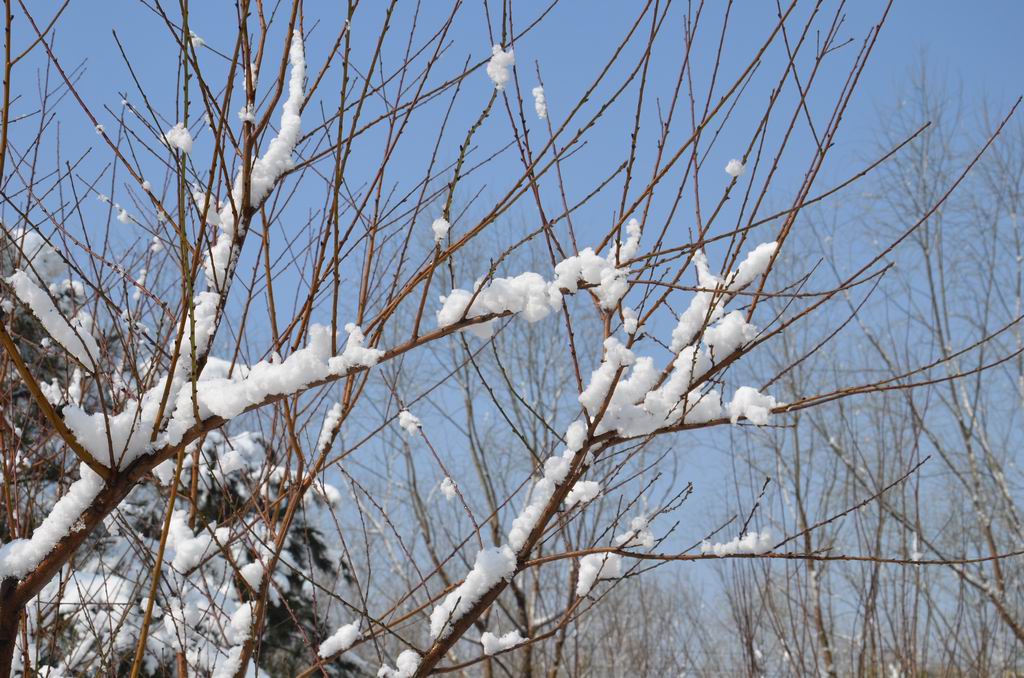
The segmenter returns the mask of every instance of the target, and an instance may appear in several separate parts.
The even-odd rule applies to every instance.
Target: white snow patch
[[[351,648],[360,635],[358,622],[353,622],[342,626],[332,635],[321,643],[318,653],[320,657],[325,659],[337,654],[345,651]]]
[[[481,635],[480,641],[483,646],[484,654],[490,656],[519,645],[526,642],[526,639],[522,637],[518,630],[514,630],[499,636],[489,631],[485,632]]]
[[[6,279],[20,300],[27,305],[33,314],[40,320],[48,334],[84,367],[95,370],[96,362],[100,355],[98,344],[90,332],[91,318],[81,313],[77,314],[71,321],[67,320],[55,306],[49,294],[36,285],[30,276],[23,271],[18,270]]]
[[[451,226],[449,222],[443,218],[437,218],[432,223],[433,238],[435,243],[440,243],[447,235]]]
[[[330,445],[333,441],[334,432],[341,420],[343,412],[343,407],[340,402],[336,402],[327,413],[324,419],[317,443],[316,450],[318,455],[322,454],[327,451]]]
[[[265,570],[264,566],[259,562],[251,562],[241,567],[239,571],[240,575],[253,590],[259,590]]]
[[[256,121],[255,113],[251,104],[248,104],[241,108],[237,113],[239,120],[244,123],[246,122],[253,123]]]
[[[398,418],[399,424],[406,432],[410,436],[416,435],[420,431],[421,425],[420,419],[408,411],[403,409],[399,414]]]
[[[27,271],[40,281],[44,283],[58,276],[64,268],[64,262],[55,249],[49,245],[46,241],[37,231],[18,228],[10,232],[9,238],[16,248],[20,250],[21,258],[20,264],[22,269]]]
[[[231,617],[228,625],[225,629],[225,637],[227,641],[233,645],[241,644],[248,638],[252,627],[254,606],[253,602],[247,602],[241,604]]]
[[[182,122],[178,122],[164,134],[164,142],[169,148],[177,150],[187,154],[190,153],[193,147],[193,139],[191,134],[187,127]]]
[[[778,404],[773,396],[761,394],[757,389],[747,386],[741,386],[736,392],[727,407],[731,422],[735,425],[742,416],[756,425],[762,426],[768,423],[771,412]]]
[[[623,328],[628,335],[633,335],[637,332],[638,326],[638,317],[635,311],[631,308],[627,306],[622,306]]]
[[[704,334],[704,341],[712,350],[712,354],[716,360],[720,360],[728,356],[741,347],[754,340],[757,334],[757,329],[754,325],[747,323],[743,314],[739,311],[732,311],[706,330]]]
[[[473,292],[457,288],[441,298],[442,306],[436,315],[439,327],[448,327],[464,319],[470,319],[488,315],[519,314],[532,323],[541,320],[560,308],[563,292],[575,293],[582,283],[592,287],[603,308],[609,310],[615,309],[627,291],[628,267],[619,265],[630,260],[638,251],[641,228],[636,219],[631,219],[626,226],[628,237],[625,243],[617,242],[606,257],[599,256],[590,247],[554,266],[555,279],[549,283],[537,272],[525,272],[513,277],[496,278],[486,285],[478,281]],[[493,332],[490,321],[473,325],[467,329],[481,338],[489,338]]]
[[[386,665],[381,667],[377,674],[378,678],[411,678],[416,672],[421,662],[421,657],[415,650],[405,650],[396,658],[396,669]]]
[[[291,68],[288,84],[288,96],[284,104],[278,134],[270,143],[264,155],[254,162],[250,176],[249,206],[256,206],[265,198],[283,173],[293,166],[292,153],[298,140],[301,124],[301,107],[304,99],[305,59],[301,31],[294,30],[289,50],[289,61]],[[204,265],[208,283],[220,290],[225,290],[233,259],[236,255],[234,244],[236,221],[235,210],[243,203],[244,185],[242,173],[238,172],[231,193],[232,200],[228,201],[220,208],[217,216],[220,232]]]
[[[440,484],[440,490],[443,496],[449,501],[456,497],[457,491],[456,483],[449,477],[445,477]]]
[[[518,551],[524,546],[531,532],[543,513],[545,507],[559,485],[563,483],[570,469],[574,451],[568,449],[560,456],[551,456],[545,461],[543,477],[534,484],[531,493],[531,499],[514,520],[508,535],[508,542],[512,549]]]
[[[83,513],[98,495],[103,486],[102,478],[83,463],[80,466],[80,479],[71,484],[67,491],[55,504],[50,512],[29,538],[15,539],[0,547],[0,579],[8,577],[22,577],[36,568],[39,564],[53,549],[60,540],[71,533]]]
[[[647,548],[653,548],[656,540],[649,526],[649,521],[646,516],[641,515],[633,518],[631,521],[629,530],[623,534],[616,536],[615,541],[616,545],[622,548],[638,547]]]
[[[579,570],[576,592],[577,596],[584,597],[588,595],[598,580],[616,578],[620,576],[622,559],[621,555],[609,553],[588,554],[580,559]]]
[[[515,573],[517,562],[515,552],[507,546],[486,548],[479,551],[472,569],[467,575],[464,582],[446,596],[444,600],[433,609],[430,616],[430,637],[434,640],[444,637],[450,630],[451,626],[467,612],[485,593],[502,580],[510,580]]]
[[[725,167],[725,172],[732,177],[737,178],[741,176],[745,173],[746,168],[743,162],[738,159],[731,159]]]
[[[761,532],[753,531],[724,543],[711,543],[705,540],[701,545],[701,552],[705,554],[712,554],[718,557],[736,554],[761,554],[769,552],[773,546],[773,539],[769,528]]]
[[[503,91],[511,76],[510,69],[515,63],[514,54],[514,50],[503,51],[500,45],[496,44],[492,46],[492,56],[489,61],[486,70],[488,75],[494,84],[497,91]]]
[[[537,86],[532,89],[532,94],[534,101],[534,105],[535,111],[539,119],[547,119],[547,106],[545,93],[543,86]]]
[[[564,502],[567,509],[571,508],[578,503],[588,503],[594,500],[601,492],[601,484],[595,481],[577,481],[567,495]]]

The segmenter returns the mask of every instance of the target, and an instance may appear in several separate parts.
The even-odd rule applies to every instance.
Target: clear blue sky
[[[839,143],[820,185],[828,185],[828,177],[845,178],[870,155],[879,129],[879,111],[891,107],[913,69],[926,60],[932,73],[961,83],[969,108],[986,100],[999,112],[1024,91],[1020,52],[1024,22],[1024,2],[1005,0],[966,2],[959,0],[897,0],[847,115]],[[110,31],[117,30],[141,81],[166,119],[174,122],[176,53],[165,28],[153,12],[134,0],[73,0],[57,34],[56,51],[67,66],[86,62],[78,86],[109,131],[115,130],[123,91],[131,102],[139,98]],[[565,0],[540,29],[515,46],[520,85],[528,92],[535,82],[534,62],[538,63],[547,86],[550,109],[556,119],[594,75],[640,3]],[[605,117],[580,159],[573,164],[569,184],[583,192],[625,157],[632,114],[629,106],[620,106]],[[726,73],[747,58],[770,27],[775,5],[767,1],[741,0],[734,5],[730,49],[723,65]],[[80,109],[69,98],[62,102],[58,113],[64,136],[63,154],[69,158],[94,147],[80,174],[95,177],[111,159]],[[487,57],[491,43],[479,2],[470,2],[453,35],[454,42],[444,73],[455,72],[469,55],[476,61]],[[234,2],[193,2],[192,21],[195,30],[212,48],[230,52],[234,32],[219,30],[230,23]],[[468,124],[476,117],[492,86],[481,70],[468,82],[463,107],[457,108],[445,160],[452,160]],[[312,73],[318,71],[327,48],[323,42],[337,30],[338,14],[324,21],[335,26],[313,28],[312,15],[340,3],[307,1],[307,54]],[[853,0],[847,3],[847,27],[842,33],[860,40],[885,7],[876,0]],[[508,122],[496,115],[480,132],[479,142],[492,148],[508,142]],[[353,25],[358,64],[376,40],[373,20],[367,19]],[[668,52],[660,55],[650,79],[663,92],[675,76],[674,64]],[[585,217],[602,229],[612,218],[617,195],[589,206]],[[741,150],[728,138],[717,144],[711,158],[713,165],[722,165]],[[449,4],[427,0],[421,24],[434,23]],[[523,25],[543,4],[536,2],[516,3],[517,25]],[[27,96],[35,85],[31,65],[25,63],[17,74]],[[110,217],[100,202],[85,201],[86,218],[105,219]],[[45,21],[54,0],[35,0],[29,3],[38,20]],[[432,126],[440,119],[426,114],[411,138],[421,131],[433,146]],[[510,156],[477,181],[488,181],[507,167],[518,167],[518,159]],[[292,205],[296,216],[320,208],[323,196],[314,196],[312,206]],[[754,105],[737,113],[737,122],[741,125],[761,113]],[[195,156],[207,163],[209,150],[198,137]],[[15,142],[24,144],[32,128],[16,129]],[[405,49],[401,28],[395,31],[394,51]],[[30,30],[16,25],[17,40],[31,40]],[[372,14],[384,3],[364,0],[364,9]],[[218,58],[203,51],[199,57],[215,67]],[[810,150],[805,140],[793,150],[805,156]],[[395,20],[400,27],[408,24],[407,12]],[[393,170],[395,182],[404,179],[400,166]],[[647,124],[643,133],[653,134],[657,124]],[[822,12],[832,12],[836,3],[828,2]],[[411,171],[418,180],[422,170],[418,164]],[[403,1],[399,12],[416,5]],[[332,90],[324,86],[319,95],[324,98]],[[706,73],[712,64],[697,64]],[[717,0],[706,3],[717,12]],[[336,97],[325,98],[328,109]],[[108,192],[109,178],[100,190]],[[425,224],[422,237],[430,238]],[[271,52],[279,54],[280,41]]]
[[[982,2],[897,0],[845,121],[839,144],[822,177],[843,177],[866,156],[879,127],[878,111],[891,107],[908,75],[926,59],[932,72],[962,83],[968,103],[988,100],[999,111],[1024,90],[1024,78],[1019,67],[1024,3],[1008,0]],[[152,101],[167,121],[175,121],[176,54],[165,26],[153,11],[135,0],[72,1],[56,37],[56,51],[66,65],[86,64],[78,85],[101,120],[113,131],[123,91],[133,103],[139,98],[111,33],[116,31]],[[535,82],[534,63],[539,65],[546,83],[553,118],[563,113],[590,80],[637,10],[639,3],[564,0],[541,27],[516,46],[519,80],[526,93]],[[632,105],[621,105],[607,114],[567,179],[584,191],[626,156]],[[744,0],[734,4],[723,74],[735,74],[770,28],[775,2]],[[466,58],[485,59],[491,42],[480,2],[467,3],[453,33],[453,45],[441,73],[454,73]],[[59,110],[66,158],[93,146],[90,161],[82,166],[82,176],[95,176],[111,159],[76,104],[67,98]],[[234,13],[234,2],[193,2],[191,26],[212,48],[230,52],[233,31],[224,31]],[[311,70],[318,71],[329,40],[342,18],[331,2],[308,2],[305,29],[310,35],[307,47]],[[446,158],[451,161],[466,127],[476,116],[491,86],[482,70],[470,82],[455,117]],[[859,0],[846,3],[847,21],[841,33],[859,41],[884,8],[883,1]],[[364,3],[354,29],[356,63],[364,63],[376,40],[376,17],[384,3]],[[651,74],[652,90],[664,94],[676,76],[671,41],[665,40]],[[494,148],[509,141],[508,122],[494,115],[477,137],[484,147]],[[403,30],[416,3],[399,3],[390,64],[405,46]],[[717,144],[710,157],[713,165],[723,164],[741,149],[727,138]],[[420,27],[435,25],[449,3],[425,2]],[[516,24],[523,27],[546,2],[516,2]],[[21,64],[16,75],[31,100],[36,62]],[[612,217],[613,205],[596,202],[587,217],[603,227]],[[800,145],[809,138],[803,134],[793,148],[799,157],[791,179],[802,174],[810,147]],[[39,21],[44,23],[56,0],[38,0],[29,4]],[[444,109],[439,106],[421,116],[422,131],[428,135]],[[697,49],[696,73],[710,72],[711,51]],[[734,117],[742,123],[756,119],[758,99],[752,98],[740,108],[750,107],[749,117],[739,110]],[[200,51],[204,64],[214,68],[224,62],[211,52]],[[650,107],[643,133],[654,135],[658,124]],[[33,36],[25,24],[15,27],[16,39],[28,42]],[[494,172],[517,167],[519,161],[510,153],[507,166],[497,162]],[[328,85],[320,93],[328,107],[337,100]],[[712,48],[716,30],[705,30],[705,45]],[[713,16],[721,12],[718,2],[709,2],[707,13]],[[821,13],[830,15],[837,3],[826,2]],[[101,205],[94,204],[95,217],[106,217]],[[825,74],[838,82],[845,70]],[[798,14],[808,12],[810,2],[799,5]],[[32,134],[31,124],[14,132]],[[412,170],[418,178],[422,170],[419,163]],[[494,3],[492,14],[500,14],[500,4]],[[399,182],[401,168],[391,168]],[[197,153],[203,153],[202,140],[198,140]],[[270,52],[279,55],[279,42]],[[680,2],[675,16],[686,8]],[[166,4],[176,12],[177,2]]]

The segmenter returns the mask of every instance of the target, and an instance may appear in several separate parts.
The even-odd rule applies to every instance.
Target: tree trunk
[[[0,678],[8,678],[11,674],[19,624],[22,608],[15,605],[11,599],[16,588],[17,580],[12,577],[4,579],[0,587]]]

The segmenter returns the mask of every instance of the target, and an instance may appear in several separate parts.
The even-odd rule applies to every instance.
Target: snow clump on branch
[[[433,609],[430,615],[430,637],[434,640],[445,637],[451,630],[452,626],[496,584],[503,580],[511,580],[517,566],[516,555],[508,546],[484,548],[478,552],[473,568],[466,577],[463,583],[447,595],[444,600]]]
[[[547,118],[547,106],[545,93],[543,86],[537,86],[532,89],[532,94],[534,101],[534,106],[537,117],[542,120]]]
[[[712,554],[719,557],[737,554],[763,554],[771,551],[774,544],[770,529],[766,529],[761,532],[753,531],[724,543],[711,543],[704,540],[701,545],[701,552],[705,554]]]
[[[193,139],[191,134],[187,127],[182,122],[178,122],[164,134],[163,141],[168,147],[186,154],[191,153],[193,146]]]
[[[514,52],[511,48],[507,51],[503,51],[500,45],[496,44],[492,46],[492,55],[487,65],[487,74],[494,84],[497,91],[503,91],[511,76],[510,69],[515,63]]]
[[[525,643],[526,639],[522,637],[518,630],[514,630],[499,636],[489,631],[482,633],[480,640],[483,647],[484,654],[490,656]]]
[[[586,597],[599,579],[610,579],[619,577],[621,573],[622,558],[619,554],[605,553],[588,554],[581,558],[579,564],[579,571],[576,591],[577,597]]]
[[[604,310],[614,309],[627,291],[628,266],[621,266],[634,256],[639,248],[641,226],[634,218],[627,225],[628,238],[625,243],[617,243],[606,257],[599,256],[589,247],[557,264],[554,269],[555,279],[549,283],[538,273],[526,272],[514,277],[495,278],[488,283],[478,282],[473,292],[458,288],[441,298],[442,308],[436,314],[439,327],[448,327],[460,321],[490,315],[499,316],[511,313],[521,315],[529,322],[536,322],[545,318],[561,306],[563,293],[576,293],[582,284],[593,288]],[[490,321],[471,325],[468,330],[482,338],[489,338],[493,332]]]

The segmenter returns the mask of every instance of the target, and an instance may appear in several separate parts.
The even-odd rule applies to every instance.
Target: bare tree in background
[[[844,400],[790,417],[789,426],[764,432],[743,448],[746,462],[737,474],[755,494],[766,476],[772,477],[772,522],[791,534],[870,495],[879,498],[845,517],[801,536],[807,552],[894,556],[910,561],[957,560],[952,554],[1012,552],[1020,544],[1018,446],[1020,384],[1018,216],[1021,206],[1020,125],[1015,122],[962,186],[886,259],[893,265],[877,289],[852,292],[824,325],[826,334],[839,328],[831,353],[817,352],[786,373],[777,391],[784,399],[860,373],[897,377],[924,358],[948,362],[950,378],[864,399]],[[840,675],[1013,674],[1021,663],[1019,559],[947,562],[944,568],[893,568],[871,559],[861,562],[792,562],[769,569],[739,562],[721,568],[742,616],[759,618],[752,631],[764,671],[797,675],[826,672]],[[791,255],[825,262],[823,277],[839,277],[851,233],[885,243],[930,210],[969,159],[976,128],[988,126],[985,109],[967,108],[955,90],[921,70],[898,102],[881,114],[884,149],[915,132],[923,119],[932,124],[865,183],[855,204],[807,212],[816,236],[789,250]],[[774,369],[793,362],[821,340],[821,327],[789,333],[768,358]],[[736,610],[709,623],[723,632],[739,633]],[[891,485],[926,460],[909,481]],[[734,658],[729,670],[746,671]],[[980,347],[977,353],[960,352],[972,344]]]
[[[1008,463],[981,426],[972,396],[991,372],[1019,364],[1018,311],[999,328],[949,331],[943,312],[922,311],[938,351],[897,353],[881,340],[872,345],[885,360],[872,371],[803,371],[829,354],[836,317],[860,321],[848,299],[880,284],[896,254],[918,245],[931,252],[936,218],[1015,113],[1000,116],[974,148],[917,192],[889,186],[917,204],[889,233],[829,262],[836,276],[820,288],[813,261],[789,256],[800,214],[919,147],[927,118],[834,186],[817,182],[886,17],[848,40],[842,6],[787,3],[755,44],[731,44],[732,8],[641,3],[616,44],[596,45],[571,92],[543,90],[544,63],[528,66],[531,34],[572,15],[567,8],[486,5],[481,17],[457,2],[443,15],[395,2],[330,9],[298,1],[272,6],[241,0],[232,28],[204,38],[193,31],[203,7],[153,3],[153,36],[179,53],[175,100],[152,90],[123,52],[134,86],[117,110],[78,88],[78,69],[62,62],[58,37],[64,16],[7,1],[0,178],[3,202],[2,439],[4,542],[0,555],[0,675],[426,675],[441,672],[493,675],[618,675],[721,666],[720,651],[665,647],[666,580],[647,572],[734,558],[755,579],[796,573],[800,609],[814,611],[813,627],[795,622],[792,600],[736,586],[728,599],[744,672],[765,672],[764,634],[798,640],[785,669],[834,672],[850,641],[837,638],[825,566],[843,559],[916,580],[927,565],[953,572],[1009,624],[1015,617],[1013,490],[995,473]],[[920,454],[908,452],[864,476],[838,431],[830,460],[787,457],[782,447],[852,395],[861,402],[904,403],[918,438],[954,420],[970,462],[951,464],[969,500],[955,516],[981,528],[958,542],[936,541],[898,488],[916,477]],[[797,518],[763,528],[763,492],[724,523],[698,516],[678,455],[727,430],[738,448],[754,428],[777,441],[775,465],[792,477]],[[848,605],[871,618],[851,671],[886,662],[879,595],[872,589]],[[107,161],[94,177],[64,152],[63,119],[87,120]],[[609,143],[622,160],[574,182],[590,146]],[[851,514],[864,523],[864,538],[850,549],[830,543],[836,521]],[[856,470],[837,500],[815,485],[837,476],[837,458]],[[482,21],[494,47],[465,44],[465,23]],[[944,390],[946,418],[933,420],[920,399]],[[851,445],[879,444],[860,427],[846,424]],[[98,198],[106,212],[106,228],[90,220]],[[727,138],[732,159],[724,170],[716,155]],[[607,118],[625,110],[628,136]],[[673,79],[649,76],[666,59]]]

